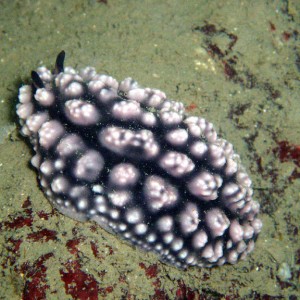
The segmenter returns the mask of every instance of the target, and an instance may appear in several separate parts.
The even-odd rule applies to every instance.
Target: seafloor
[[[100,0],[78,1],[80,0],[0,1],[0,206],[0,299],[255,299],[295,299],[299,298],[300,255],[299,233],[300,205],[300,127],[299,79],[300,72],[299,33],[300,1],[202,1],[198,0],[134,1]],[[171,98],[183,101],[192,114],[200,115],[211,121],[222,136],[234,144],[253,180],[255,198],[261,203],[261,216],[264,226],[252,255],[238,264],[207,269],[191,268],[185,271],[174,268],[159,262],[155,255],[132,248],[92,223],[80,223],[65,217],[53,210],[39,188],[36,175],[28,163],[32,154],[30,147],[18,133],[15,110],[18,88],[22,82],[28,82],[30,71],[42,64],[52,67],[57,53],[63,49],[67,52],[66,64],[81,67],[92,65],[100,72],[109,74],[120,80],[131,75],[142,85],[162,89]]]

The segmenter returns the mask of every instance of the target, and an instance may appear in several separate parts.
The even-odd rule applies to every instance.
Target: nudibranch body
[[[70,67],[64,67],[64,51],[57,56],[55,69],[53,73],[44,66],[31,73],[32,84],[20,87],[17,109],[23,135],[29,137],[35,153],[31,161],[38,172],[41,187],[52,205],[63,214],[80,221],[93,220],[110,232],[145,250],[157,253],[162,261],[181,268],[190,266],[209,267],[226,263],[235,263],[253,250],[255,241],[263,224],[257,217],[260,205],[252,199],[251,181],[230,143],[218,137],[213,125],[200,117],[187,115],[181,102],[171,100],[160,90],[140,87],[133,79],[127,78],[120,83],[110,76],[97,74],[94,68],[88,67],[78,71]]]

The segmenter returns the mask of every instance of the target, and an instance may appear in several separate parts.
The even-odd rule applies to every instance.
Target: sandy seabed
[[[0,34],[1,38],[0,57],[0,206],[0,299],[244,299],[295,299],[299,298],[300,254],[299,234],[300,203],[299,198],[300,180],[299,74],[300,70],[299,41],[299,1],[150,1],[78,1],[0,1]],[[18,88],[22,82],[29,83],[31,70],[42,64],[52,67],[56,56],[63,48],[67,52],[66,64],[79,68],[89,65],[120,80],[130,76],[137,80],[141,85],[161,89],[171,98],[183,101],[191,115],[200,115],[213,123],[220,134],[234,145],[253,181],[254,196],[261,204],[261,217],[264,227],[256,243],[256,248],[246,261],[209,269],[191,268],[185,271],[160,263],[154,254],[145,253],[126,244],[93,223],[80,223],[65,217],[53,210],[38,186],[36,174],[28,164],[33,152],[18,132],[15,110]]]

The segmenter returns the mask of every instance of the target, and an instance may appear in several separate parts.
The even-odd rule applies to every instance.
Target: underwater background
[[[0,1],[0,242],[0,299],[260,299],[295,299],[299,298],[300,256],[299,228],[300,212],[300,103],[300,64],[299,37],[300,1],[193,1],[168,0],[164,1],[112,0],[26,1]],[[168,97],[183,102],[191,115],[201,116],[213,123],[218,133],[233,144],[253,182],[254,198],[260,203],[263,226],[253,253],[238,264],[211,268],[190,268],[185,271],[161,263],[154,254],[135,249],[108,233],[93,222],[79,223],[54,211],[38,186],[36,173],[29,165],[32,152],[27,142],[19,134],[15,109],[19,86],[30,81],[30,72],[42,64],[52,69],[57,54],[64,49],[67,54],[65,65],[80,68],[90,65],[95,67],[98,72],[110,75],[119,80],[130,76],[142,85],[157,88],[167,93]]]

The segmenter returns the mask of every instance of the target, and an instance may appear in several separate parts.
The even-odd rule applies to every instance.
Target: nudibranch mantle
[[[64,65],[65,54],[63,50],[57,57],[54,72],[42,66],[31,73],[32,84],[22,86],[19,91],[19,102],[17,109],[23,135],[29,138],[35,152],[31,162],[38,172],[40,184],[50,203],[63,214],[80,221],[93,220],[106,230],[145,250],[157,253],[162,261],[180,268],[191,266],[209,267],[226,263],[236,263],[239,259],[243,259],[253,250],[255,241],[262,227],[262,221],[257,217],[260,205],[252,199],[251,181],[230,143],[218,137],[213,125],[201,117],[187,115],[182,103],[168,99],[165,93],[157,89],[143,88],[130,77],[119,82],[111,76],[98,74],[91,66],[78,71]]]

